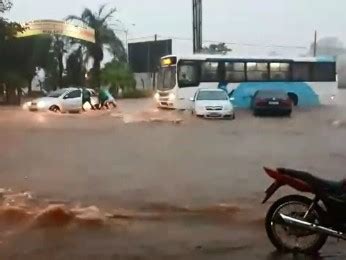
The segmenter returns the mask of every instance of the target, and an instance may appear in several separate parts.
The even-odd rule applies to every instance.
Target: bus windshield
[[[160,68],[160,70],[158,74],[158,82],[157,86],[158,90],[169,90],[174,88],[176,84],[176,68],[175,66],[171,66],[169,67],[164,67]]]

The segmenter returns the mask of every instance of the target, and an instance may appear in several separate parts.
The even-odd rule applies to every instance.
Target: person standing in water
[[[106,107],[108,110],[110,107],[111,104],[115,109],[117,107],[117,103],[116,103],[115,99],[110,92],[109,87],[101,87],[99,94],[99,97],[100,105],[99,109],[103,109],[101,108]]]
[[[92,110],[95,110],[95,108],[92,103],[91,100],[91,94],[89,90],[85,87],[83,87],[82,92],[82,107],[83,111],[86,111],[84,107],[85,104],[88,103],[89,103],[89,106],[90,104]]]

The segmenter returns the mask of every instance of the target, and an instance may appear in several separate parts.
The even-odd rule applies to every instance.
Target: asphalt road
[[[239,259],[307,259],[296,256],[276,254],[264,234],[263,219],[268,205],[260,205],[264,190],[271,182],[262,170],[262,166],[289,167],[311,171],[322,177],[336,179],[345,178],[346,141],[346,107],[323,107],[310,110],[296,110],[291,118],[255,118],[247,111],[238,111],[236,121],[195,119],[190,114],[171,111],[157,111],[152,105],[150,100],[120,101],[120,110],[59,115],[26,112],[19,109],[0,108],[0,182],[2,187],[18,191],[31,191],[37,199],[68,204],[94,205],[106,212],[120,212],[121,217],[107,222],[106,226],[94,229],[84,228],[50,230],[24,229],[12,237],[13,231],[6,226],[7,233],[0,238],[0,245],[4,245],[0,254],[1,258],[54,259]],[[331,240],[322,252],[322,259],[346,259],[345,244]],[[285,189],[273,199],[292,191]],[[36,210],[26,206],[28,211]]]

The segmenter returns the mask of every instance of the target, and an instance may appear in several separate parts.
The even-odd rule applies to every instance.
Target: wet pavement
[[[261,169],[264,165],[296,168],[311,171],[322,177],[333,179],[345,178],[344,165],[346,157],[346,107],[326,107],[296,110],[291,118],[254,118],[249,111],[238,111],[236,121],[195,119],[189,113],[155,109],[150,100],[128,100],[120,102],[119,110],[90,112],[82,114],[70,114],[32,113],[12,108],[0,108],[0,175],[2,206],[0,210],[0,259],[7,259],[132,259],[266,259],[309,259],[301,256],[277,255],[265,236],[263,221],[268,205],[260,205],[264,190],[271,182]],[[321,257],[312,259],[346,259],[345,243],[331,240],[321,253]],[[284,188],[272,201],[289,192],[294,192]]]

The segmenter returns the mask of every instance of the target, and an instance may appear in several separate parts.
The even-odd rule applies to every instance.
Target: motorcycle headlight
[[[174,93],[170,93],[168,97],[170,101],[172,101],[176,99],[176,95]]]

